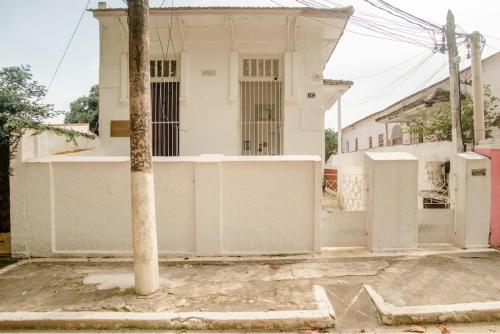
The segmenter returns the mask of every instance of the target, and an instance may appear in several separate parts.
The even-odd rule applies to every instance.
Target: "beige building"
[[[323,79],[323,70],[334,50],[353,11],[352,7],[331,9],[293,8],[212,7],[201,8],[152,8],[150,12],[151,70],[153,133],[154,155],[159,156],[183,156],[205,154],[244,155],[324,155],[324,114],[351,85],[348,81]],[[100,25],[100,69],[99,73],[100,113],[99,134],[105,155],[129,155],[128,125],[129,110],[128,93],[128,30],[125,10],[108,8],[102,5],[92,13]]]
[[[405,123],[405,117],[414,112],[419,108],[432,105],[433,103],[449,99],[447,95],[449,88],[449,79],[447,78],[401,100],[378,112],[372,114],[354,123],[347,126],[342,129],[342,152],[352,152],[385,146],[404,145],[414,144],[419,142],[419,138],[412,138]],[[500,97],[500,52],[495,54],[483,60],[483,72],[484,84],[490,85],[493,95]],[[470,81],[471,75],[471,69],[469,67],[461,71],[461,82]],[[462,84],[461,89],[470,89],[468,85]]]

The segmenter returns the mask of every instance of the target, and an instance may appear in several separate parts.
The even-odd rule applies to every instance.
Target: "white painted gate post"
[[[367,248],[372,251],[385,251],[415,249],[417,245],[418,235],[417,216],[418,204],[418,159],[409,153],[401,152],[371,152],[365,154],[364,166],[368,184],[367,203]]]
[[[490,219],[491,195],[491,185],[490,160],[483,156],[473,152],[457,154],[455,171],[457,176],[457,190],[455,206],[455,241],[458,246],[464,248],[468,248],[489,247]]]

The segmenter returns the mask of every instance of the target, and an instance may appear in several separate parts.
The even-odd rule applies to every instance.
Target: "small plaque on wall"
[[[486,176],[486,169],[484,168],[480,168],[482,169],[472,169],[472,176]]]
[[[130,121],[128,120],[114,120],[110,121],[110,136],[113,137],[129,137],[130,135]]]

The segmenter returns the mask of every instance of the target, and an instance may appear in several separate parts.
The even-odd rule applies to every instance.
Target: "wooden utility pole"
[[[447,16],[447,21],[446,32],[449,62],[449,75],[450,97],[451,116],[452,128],[452,142],[456,147],[457,153],[464,152],[464,147],[462,138],[461,123],[460,96],[460,83],[459,62],[459,58],[456,44],[455,25],[453,13],[449,9]]]
[[[133,239],[133,247],[135,286],[135,292],[139,295],[149,295],[157,291],[159,286],[159,276],[156,225],[154,187],[152,168],[152,127],[150,92],[149,52],[150,47],[149,40],[149,0],[128,0],[129,54],[130,106],[130,147],[131,169],[131,196]]]
[[[473,99],[474,123],[474,144],[478,145],[480,141],[485,139],[484,107],[484,92],[483,73],[481,57],[481,34],[475,30],[470,37],[471,45],[471,59]]]

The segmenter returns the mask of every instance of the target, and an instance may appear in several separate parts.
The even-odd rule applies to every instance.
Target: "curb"
[[[465,323],[500,320],[500,301],[451,304],[409,306],[397,307],[385,301],[382,296],[378,293],[369,285],[363,285],[374,304],[381,318],[383,324],[388,325],[423,324],[451,322],[454,323]]]
[[[313,292],[318,306],[318,310],[252,312],[160,312],[156,313],[150,312],[146,313],[138,312],[0,312],[0,329],[47,329],[62,330],[91,329],[95,330],[110,329],[138,329],[191,330],[237,330],[292,331],[312,329],[321,330],[334,328],[335,324],[335,313],[322,286],[314,285]]]

